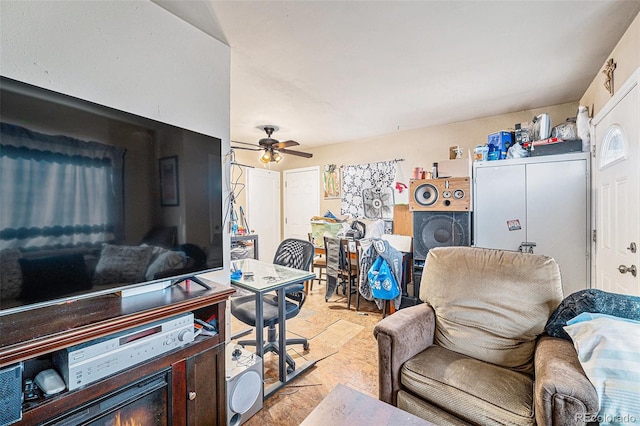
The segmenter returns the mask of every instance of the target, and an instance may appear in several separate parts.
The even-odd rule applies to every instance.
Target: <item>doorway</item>
[[[276,250],[281,238],[280,225],[281,221],[280,208],[280,173],[268,170],[251,168],[247,170],[246,186],[247,196],[246,194],[247,220],[252,230],[258,235],[259,259],[269,262],[273,259]]]
[[[320,194],[319,181],[320,177],[319,166],[305,168],[286,170],[283,172],[285,185],[284,196],[284,213],[285,217],[284,230],[284,238],[295,238],[307,240],[311,229],[310,219],[320,214]]]
[[[640,158],[640,90],[638,86],[640,73],[639,68],[593,119],[593,134],[596,155],[594,161],[595,201],[595,288],[610,292],[640,296],[640,274],[636,271],[640,264],[640,254],[638,246],[640,242],[640,174],[639,170]]]

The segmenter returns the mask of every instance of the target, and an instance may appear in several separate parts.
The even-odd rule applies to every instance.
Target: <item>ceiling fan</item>
[[[233,149],[239,149],[257,151],[264,150],[264,154],[260,158],[260,162],[265,163],[274,162],[278,163],[282,160],[282,156],[279,154],[288,154],[307,158],[311,158],[313,154],[287,149],[290,147],[299,145],[298,142],[291,140],[281,142],[271,137],[273,133],[278,130],[278,127],[273,125],[258,126],[258,128],[266,132],[267,137],[259,140],[257,145],[245,142],[231,141],[234,144],[248,145],[246,146],[232,146]]]

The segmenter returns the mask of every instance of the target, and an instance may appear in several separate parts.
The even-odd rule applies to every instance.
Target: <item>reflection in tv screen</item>
[[[7,313],[69,298],[86,297],[154,282],[175,280],[208,270],[221,269],[223,265],[222,168],[220,139],[60,94],[3,77],[0,81],[0,273],[0,313]]]

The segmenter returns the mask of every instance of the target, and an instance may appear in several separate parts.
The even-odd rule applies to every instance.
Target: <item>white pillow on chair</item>
[[[594,386],[599,397],[600,409],[597,420],[601,425],[640,422],[640,322],[602,314],[582,313],[568,322],[564,329],[572,339],[582,366],[587,376]]]

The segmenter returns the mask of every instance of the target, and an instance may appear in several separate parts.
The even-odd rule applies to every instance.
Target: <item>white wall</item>
[[[553,125],[561,124],[569,117],[574,117],[577,112],[577,103],[568,103],[524,111],[520,111],[461,122],[453,123],[401,132],[363,140],[352,141],[348,143],[323,147],[313,150],[314,156],[311,160],[320,165],[334,163],[340,166],[398,159],[405,159],[398,163],[399,176],[403,176],[406,182],[411,178],[414,167],[421,167],[430,171],[433,163],[449,159],[449,147],[457,145],[463,148],[463,159],[467,164],[476,146],[486,144],[488,135],[503,130],[513,130],[516,123],[531,121],[533,116],[549,112]],[[321,212],[328,210],[340,212],[340,200],[321,200]],[[286,167],[302,167],[301,163],[310,166],[303,158],[295,158],[295,162],[288,156]]]
[[[406,160],[398,163],[399,173],[407,179],[411,178],[413,168],[419,166],[431,171],[431,163],[449,159],[449,146],[458,145],[463,149],[463,158],[466,163],[469,159],[469,151],[473,152],[474,146],[486,143],[489,134],[502,130],[513,129],[516,123],[530,121],[532,117],[541,113],[549,113],[554,126],[576,115],[578,103],[573,102],[541,108],[520,111],[472,120],[406,131],[401,131],[379,137],[359,140],[312,149],[305,149],[303,145],[300,150],[313,153],[313,158],[309,159],[285,155],[283,160],[280,164],[270,163],[267,167],[277,171],[306,167],[317,166],[322,167],[327,164],[336,164],[340,166],[399,159]],[[265,166],[258,161],[259,152],[236,150],[237,162],[261,168]],[[340,199],[321,200],[320,213],[330,210],[334,213],[340,214]],[[246,207],[243,193],[238,199],[238,204]],[[239,176],[239,182],[243,183],[244,176]]]
[[[616,68],[614,72],[614,91],[620,88],[640,65],[640,13],[639,13],[619,41],[616,46],[607,58],[605,62],[612,58],[616,64]],[[589,106],[592,117],[596,115],[611,97],[611,94],[605,89],[604,84],[606,77],[601,71],[605,68],[603,64],[580,101],[580,105]]]
[[[4,76],[167,123],[221,138],[223,142],[223,155],[228,151],[230,130],[230,56],[229,47],[200,31],[153,3],[146,1],[21,1],[1,0],[0,7],[0,74]],[[228,283],[229,253],[225,251],[225,270],[215,275],[217,280]],[[225,248],[229,246],[229,236],[225,233]],[[226,165],[224,175],[228,177],[228,165]]]

